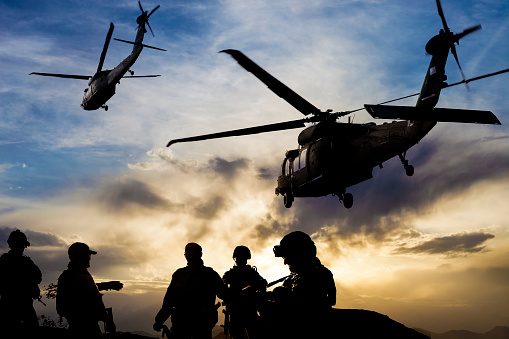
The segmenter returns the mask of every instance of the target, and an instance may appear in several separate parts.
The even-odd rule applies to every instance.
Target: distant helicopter
[[[99,64],[96,72],[93,76],[44,73],[33,72],[29,75],[35,74],[36,75],[85,80],[89,80],[88,85],[89,87],[85,89],[83,99],[81,106],[84,110],[95,110],[102,107],[106,112],[109,107],[105,104],[115,93],[115,86],[120,83],[120,79],[127,78],[158,77],[158,75],[134,76],[134,72],[129,68],[135,63],[144,47],[165,51],[167,50],[142,44],[145,32],[146,34],[145,23],[149,28],[153,36],[154,35],[148,21],[149,17],[161,6],[157,6],[149,13],[143,10],[141,3],[138,1],[139,6],[142,13],[137,19],[138,27],[135,42],[128,41],[114,38],[115,40],[135,45],[130,55],[123,60],[118,66],[111,70],[102,70],[103,64],[112,35],[114,27],[113,23],[111,23],[100,58]],[[124,76],[128,71],[132,76]]]
[[[408,177],[414,175],[414,168],[405,157],[407,150],[416,144],[439,122],[451,122],[493,124],[501,125],[496,116],[490,111],[436,108],[441,89],[489,77],[509,71],[508,69],[469,79],[465,78],[458,60],[455,46],[461,38],[481,28],[480,24],[455,35],[449,30],[443,12],[440,1],[436,0],[438,11],[444,28],[426,44],[426,50],[432,57],[422,88],[421,92],[375,105],[367,105],[363,108],[344,112],[321,111],[264,70],[239,51],[230,49],[221,51],[230,55],[244,68],[259,79],[278,95],[307,117],[302,119],[223,132],[171,140],[166,147],[176,143],[254,134],[305,127],[304,123],[317,123],[303,130],[298,137],[299,148],[287,151],[282,164],[281,174],[277,180],[276,195],[283,194],[285,207],[290,208],[295,197],[318,197],[330,194],[337,195],[347,209],[353,206],[353,194],[346,192],[346,188],[372,178],[372,169],[377,166],[382,167],[382,163],[398,155]],[[362,124],[335,122],[338,118],[363,109],[375,118],[406,120],[378,125],[373,122]],[[460,69],[463,80],[450,85],[446,83],[445,65],[450,50]],[[417,95],[419,96],[415,107],[383,105],[388,103]]]

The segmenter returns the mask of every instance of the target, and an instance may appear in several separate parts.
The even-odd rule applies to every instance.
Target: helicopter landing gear
[[[350,209],[353,205],[353,195],[350,193],[344,193],[337,196],[339,196],[339,200],[342,201],[345,208]]]
[[[100,107],[102,108],[106,111],[108,111],[108,106],[107,105],[104,105]]]
[[[284,196],[284,205],[286,208],[290,208],[292,206],[294,199],[294,197],[292,193],[284,193],[283,198]]]
[[[134,71],[133,71],[129,69],[128,72],[132,75],[130,76],[134,76]]]
[[[406,175],[408,176],[412,176],[414,173],[414,168],[413,166],[408,164],[408,160],[405,159],[406,155],[406,151],[401,154],[399,154],[399,156],[400,160],[404,167]]]

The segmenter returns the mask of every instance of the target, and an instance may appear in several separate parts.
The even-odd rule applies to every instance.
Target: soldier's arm
[[[175,286],[175,281],[179,278],[175,279],[175,272],[172,277],[172,280],[169,285],[165,294],[161,308],[155,317],[155,322],[153,326],[154,330],[159,331],[163,328],[164,323],[170,316],[172,312],[175,305],[175,293],[176,295]]]
[[[124,284],[119,281],[111,281],[109,282],[96,283],[97,287],[99,291],[111,290],[115,290],[118,291],[122,289]]]

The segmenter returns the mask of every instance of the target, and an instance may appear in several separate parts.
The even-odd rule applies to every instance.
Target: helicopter
[[[458,109],[436,108],[442,89],[482,79],[509,71],[508,69],[468,79],[464,75],[459,62],[455,46],[460,39],[473,32],[482,29],[480,25],[469,28],[458,34],[452,33],[447,25],[440,1],[436,0],[439,15],[442,21],[443,27],[438,34],[431,38],[426,45],[426,52],[432,57],[420,92],[374,105],[367,104],[362,108],[350,111],[338,112],[320,110],[267,72],[238,50],[229,49],[221,51],[231,56],[246,70],[263,82],[272,91],[307,117],[302,119],[172,140],[168,142],[167,147],[177,143],[254,134],[306,127],[303,123],[315,123],[299,133],[298,140],[298,148],[287,151],[281,167],[281,173],[277,180],[276,195],[282,195],[284,206],[290,209],[295,197],[317,197],[335,194],[347,209],[353,207],[353,195],[346,191],[347,188],[372,178],[372,169],[377,166],[383,169],[383,163],[398,155],[407,176],[414,175],[414,168],[406,158],[407,151],[421,140],[439,122],[473,123],[501,125],[499,119],[490,111]],[[336,119],[364,109],[375,119],[404,120],[380,124],[372,122],[362,124],[337,122]],[[445,66],[450,51],[453,55],[464,79],[451,85],[446,82]],[[393,106],[385,104],[418,95],[416,106]]]
[[[144,47],[163,51],[167,50],[142,44],[144,35],[147,31],[144,25],[148,26],[153,36],[154,34],[147,19],[161,6],[157,5],[150,13],[144,11],[140,1],[138,1],[139,7],[142,13],[137,19],[138,27],[135,42],[114,38],[114,40],[134,45],[131,53],[119,64],[114,69],[108,70],[102,70],[104,61],[112,35],[114,28],[113,23],[110,23],[110,27],[105,41],[96,73],[92,76],[33,72],[29,74],[45,76],[85,80],[88,80],[88,88],[84,89],[84,94],[81,106],[84,110],[95,110],[102,108],[106,111],[109,109],[106,103],[115,93],[115,86],[120,83],[120,79],[131,78],[158,77],[161,75],[156,75],[134,76],[134,72],[130,68],[137,60]],[[124,76],[128,71],[132,75]]]

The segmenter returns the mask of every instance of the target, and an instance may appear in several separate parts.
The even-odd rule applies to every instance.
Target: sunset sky
[[[142,1],[145,11],[161,5],[149,20],[156,37],[148,33],[144,43],[169,50],[165,52],[145,49],[132,69],[136,75],[161,74],[159,78],[122,80],[106,111],[83,111],[80,105],[87,81],[29,76],[30,71],[94,75],[110,22],[115,24],[113,37],[133,41],[139,9],[137,1],[0,1],[0,253],[8,251],[6,239],[13,229],[24,230],[32,245],[26,252],[43,271],[43,287],[55,281],[68,264],[67,249],[72,242],[82,241],[98,252],[89,268],[96,281],[121,280],[126,286],[121,292],[105,292],[104,303],[112,308],[119,331],[143,330],[155,334],[152,325],[173,271],[185,265],[184,245],[192,240],[203,246],[205,263],[221,275],[233,265],[233,247],[242,244],[252,248],[252,263],[269,282],[288,274],[288,269],[271,250],[288,231],[308,231],[317,245],[319,258],[334,274],[338,291],[336,308],[361,308],[382,313],[403,324],[436,332],[458,329],[485,332],[496,326],[509,326],[509,116],[509,73],[471,83],[469,91],[463,85],[443,90],[438,107],[489,110],[499,118],[501,126],[440,123],[406,155],[416,172],[407,178],[398,157],[373,170],[373,179],[349,188],[355,199],[353,208],[345,209],[335,196],[296,199],[291,210],[273,193],[285,151],[297,148],[298,130],[166,146],[170,139],[298,119],[303,116],[220,50],[238,49],[321,110],[348,111],[419,92],[431,57],[425,53],[424,44],[442,28],[434,0],[409,0],[302,0]],[[462,39],[456,51],[467,78],[509,68],[509,3],[504,0],[442,0],[442,5],[450,29],[457,33],[480,23],[484,28]],[[103,68],[111,69],[130,53],[132,46],[112,40]],[[450,84],[462,79],[452,55],[446,68]],[[364,110],[350,115],[354,123],[374,121]],[[37,313],[55,316],[54,302],[45,307],[37,304]],[[415,97],[395,104],[415,105]]]

